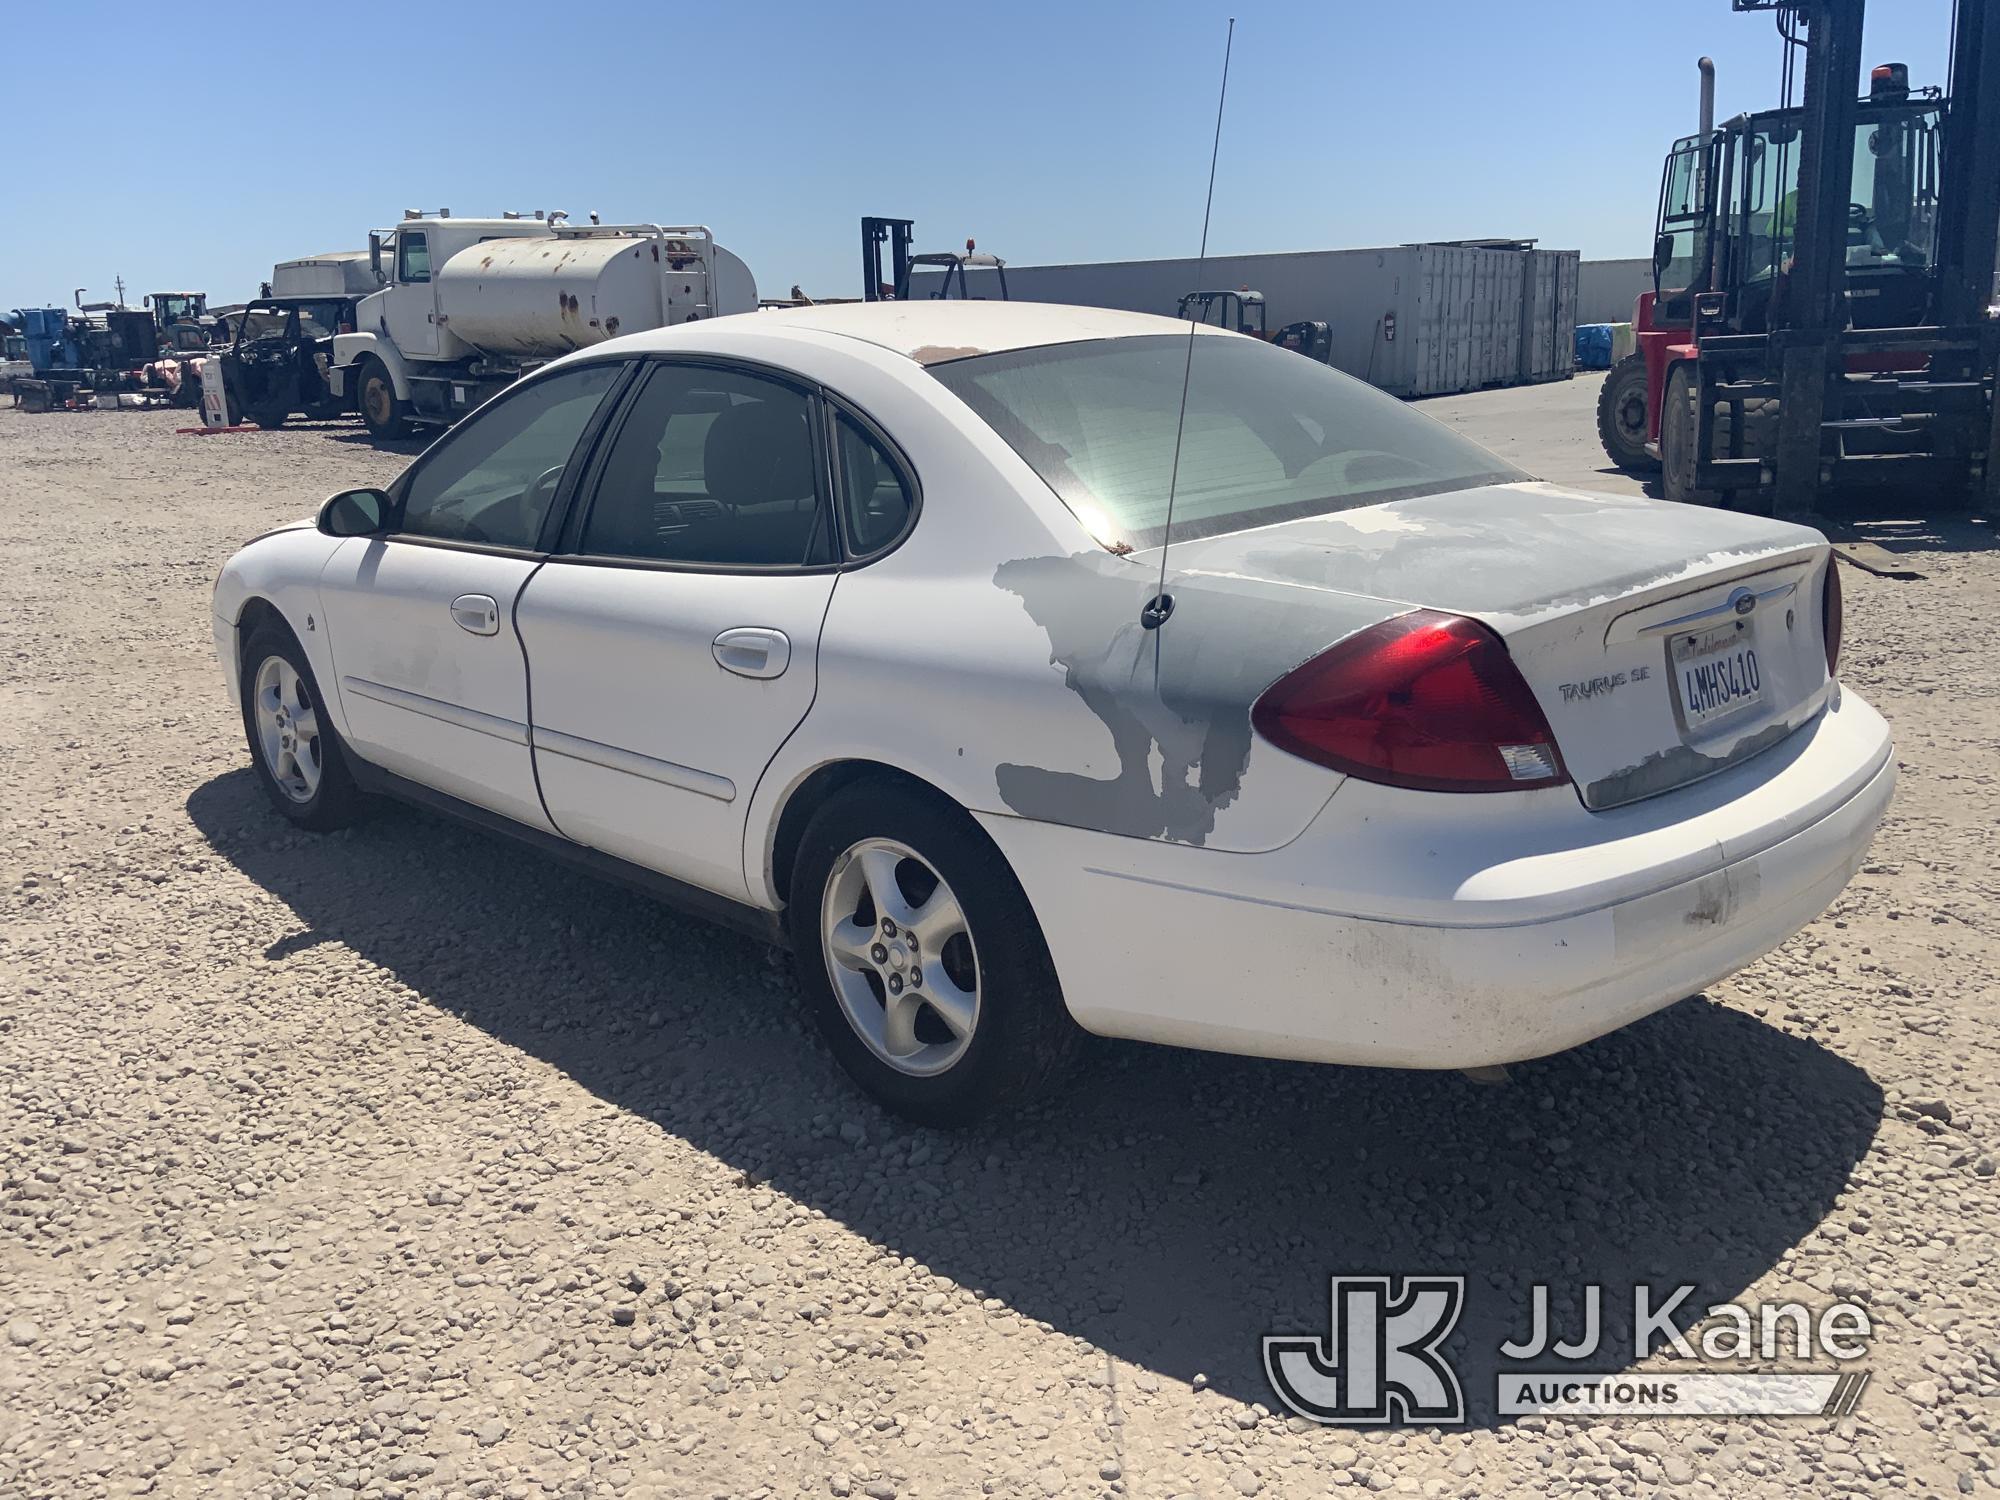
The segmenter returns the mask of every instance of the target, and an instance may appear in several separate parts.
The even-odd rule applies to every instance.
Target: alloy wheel
[[[977,950],[960,902],[938,872],[916,851],[890,840],[870,838],[852,845],[834,862],[822,897],[821,940],[827,971],[842,1012],[855,1033],[878,1059],[900,1072],[919,1077],[939,1075],[960,1060],[974,1037],[980,1017],[981,979]]]
[[[264,659],[256,676],[253,694],[254,715],[260,752],[274,781],[292,802],[309,803],[318,789],[322,772],[322,748],[316,712],[308,686],[298,671],[282,656],[272,655]]]

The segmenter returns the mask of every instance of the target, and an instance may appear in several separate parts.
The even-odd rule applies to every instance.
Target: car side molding
[[[491,715],[403,689],[352,676],[342,676],[339,681],[342,691],[519,745],[529,744],[528,726],[513,720]]]
[[[535,726],[530,732],[530,741],[537,752],[557,755],[727,802],[735,800],[736,786],[729,778],[600,742]]]

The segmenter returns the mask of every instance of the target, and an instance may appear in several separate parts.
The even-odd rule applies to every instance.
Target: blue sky
[[[8,5],[4,98],[17,143],[5,170],[13,231],[0,240],[0,307],[110,295],[184,286],[240,301],[279,259],[365,244],[366,231],[415,206],[478,215],[548,206],[620,220],[706,223],[752,266],[764,295],[857,293],[860,214],[915,218],[920,248],[945,248],[967,237],[1017,263],[1190,254],[1195,251],[1226,17],[1237,15],[1236,49],[1210,245],[1217,253],[1339,247],[1488,235],[1524,235],[1592,257],[1647,254],[1661,155],[1696,123],[1696,54],[1717,59],[1719,117],[1777,102],[1780,50],[1769,15],[1734,15],[1727,0],[1467,0],[1096,3],[722,4],[252,5],[213,0],[171,22],[156,4]],[[1907,61],[1914,82],[1943,84],[1951,0],[1876,0],[1863,59]]]

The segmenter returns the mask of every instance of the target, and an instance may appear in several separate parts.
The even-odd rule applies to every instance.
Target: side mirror
[[[1653,265],[1656,275],[1664,271],[1674,258],[1675,240],[1671,233],[1661,233],[1656,238],[1653,250]]]
[[[340,538],[379,535],[386,529],[393,507],[392,499],[381,489],[361,488],[336,494],[324,503],[317,517],[317,530],[326,535]]]

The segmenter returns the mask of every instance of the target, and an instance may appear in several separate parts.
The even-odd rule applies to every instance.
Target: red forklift
[[[1736,11],[1772,11],[1786,44],[1785,99],[1802,58],[1802,102],[1713,123],[1713,64],[1702,58],[1700,131],[1674,145],[1663,172],[1653,259],[1655,285],[1634,307],[1638,350],[1611,371],[1600,394],[1598,424],[1607,454],[1624,469],[1658,469],[1667,499],[1809,515],[1828,495],[1918,491],[1939,501],[2000,510],[2000,442],[1994,394],[2000,322],[1989,315],[2000,223],[2000,0],[1960,0],[1952,43],[1952,90],[1912,89],[1902,64],[1877,66],[1859,98],[1863,0],[1731,0]]]

